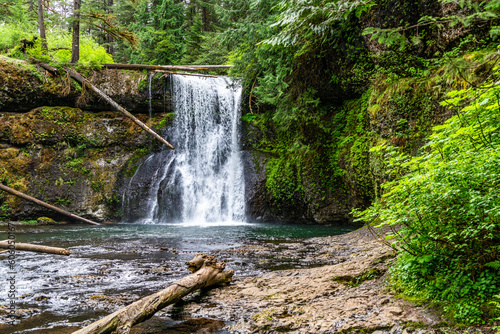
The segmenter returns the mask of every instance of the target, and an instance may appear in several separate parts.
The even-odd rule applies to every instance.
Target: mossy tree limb
[[[214,257],[201,254],[197,254],[194,259],[186,263],[188,267],[193,273],[175,282],[163,290],[143,298],[93,323],[86,327],[72,333],[75,334],[97,334],[114,333],[125,334],[130,332],[131,327],[150,318],[157,312],[167,306],[176,302],[190,293],[201,288],[218,285],[224,285],[230,282],[234,274],[233,270],[224,271],[225,267],[225,262],[218,262]]]
[[[190,71],[194,72],[207,70],[220,69],[229,69],[233,67],[233,65],[156,65],[134,64],[120,64],[102,63],[103,66],[109,69],[117,69],[140,70],[154,70],[177,71]]]

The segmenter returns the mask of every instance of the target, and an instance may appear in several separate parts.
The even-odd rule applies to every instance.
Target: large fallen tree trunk
[[[68,68],[64,70],[66,70],[71,76],[82,84],[87,86],[93,91],[103,98],[107,102],[119,111],[128,117],[147,132],[161,142],[173,150],[175,148],[167,141],[152,130],[142,122],[104,93],[92,84],[86,79],[74,70]]]
[[[45,253],[69,256],[71,254],[70,250],[62,248],[54,247],[24,243],[20,243],[16,242],[11,244],[8,243],[8,239],[0,242],[0,249],[13,249],[23,251],[27,251]]]
[[[194,72],[199,71],[217,69],[228,69],[233,67],[233,65],[155,65],[133,64],[118,64],[102,63],[103,66],[109,69],[117,69],[140,70],[156,70],[179,71],[190,71]]]
[[[30,201],[54,211],[77,220],[90,224],[97,225],[102,225],[100,224],[66,211],[49,204],[30,196],[13,189],[4,185],[0,184],[0,189],[14,195],[24,199]]]
[[[157,312],[166,306],[176,302],[186,295],[198,289],[216,285],[223,285],[229,283],[234,273],[234,270],[224,271],[225,266],[225,262],[217,262],[214,257],[198,253],[194,259],[186,263],[193,274],[187,276],[175,282],[163,290],[143,298],[125,307],[86,327],[72,333],[75,334],[102,334],[114,332],[120,334],[126,334],[130,332],[131,327],[150,318]]]

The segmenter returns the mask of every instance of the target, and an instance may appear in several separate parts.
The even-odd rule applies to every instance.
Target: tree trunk
[[[168,74],[176,75],[193,76],[207,78],[217,78],[217,76],[209,75],[198,74],[190,73],[175,72],[169,71],[156,71],[156,72]]]
[[[203,4],[202,7],[202,16],[203,30],[204,32],[208,32],[209,31],[208,12],[206,5],[207,4]]]
[[[133,64],[116,64],[102,63],[102,65],[109,69],[117,69],[140,70],[155,70],[178,71],[185,71],[192,72],[208,70],[215,69],[228,69],[233,67],[233,65],[178,65],[180,66],[172,65],[155,65]]]
[[[30,196],[15,190],[11,188],[4,185],[0,184],[0,189],[7,192],[11,194],[22,198],[26,200],[30,201],[54,211],[66,216],[76,219],[89,224],[98,225],[102,225],[92,221],[76,215],[61,209],[49,204]]]
[[[12,249],[24,251],[28,251],[53,254],[69,256],[71,254],[70,250],[62,248],[54,247],[24,243],[13,242],[9,240],[5,240],[0,242],[0,249]],[[10,241],[13,243],[8,242]]]
[[[71,63],[77,63],[79,60],[79,45],[80,41],[79,37],[80,33],[80,12],[81,0],[74,0],[73,5],[73,19],[72,46],[72,52]]]
[[[42,0],[38,0],[38,10],[39,28],[40,36],[42,44],[42,48],[46,51],[48,51],[45,29],[44,18],[43,9],[43,5]]]
[[[75,71],[70,69],[65,69],[69,74],[83,85],[87,85],[89,88],[100,96],[111,105],[119,111],[125,115],[130,118],[138,125],[158,140],[173,150],[175,148],[167,141],[152,130],[142,122],[121,106],[108,96],[93,85],[81,75]]]
[[[114,53],[113,41],[114,41],[113,37],[109,34],[107,34],[106,40],[107,46],[107,50],[109,54],[114,55],[115,51]],[[109,0],[109,1],[104,0],[104,3],[106,7],[106,11],[108,14],[112,14],[113,12],[113,0]]]
[[[73,334],[103,334],[113,332],[119,334],[126,334],[130,332],[131,327],[150,318],[157,312],[166,306],[176,302],[186,295],[198,289],[210,286],[229,284],[234,273],[234,270],[224,271],[225,266],[225,262],[217,262],[214,257],[201,254],[197,254],[193,260],[186,263],[193,273],[175,282],[163,290],[143,298],[135,302],[80,330],[73,332]]]

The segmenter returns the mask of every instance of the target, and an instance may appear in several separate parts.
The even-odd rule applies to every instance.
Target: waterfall
[[[132,177],[124,195],[123,208],[126,220],[151,224],[163,223],[208,224],[227,224],[244,222],[245,216],[243,166],[239,145],[240,103],[242,90],[241,86],[224,77],[212,78],[203,78],[191,76],[173,75],[171,79],[171,91],[175,118],[168,130],[169,139],[177,149],[173,151],[165,151],[149,156]]]
[[[155,73],[150,73],[148,79],[148,92],[149,96],[148,100],[149,114],[149,118],[153,117],[152,116],[152,81],[154,74]]]

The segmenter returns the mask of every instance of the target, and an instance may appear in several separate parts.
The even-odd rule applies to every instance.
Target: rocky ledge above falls
[[[27,112],[34,108],[41,106],[63,106],[77,107],[90,111],[105,111],[110,109],[106,102],[96,96],[88,90],[83,89],[80,85],[63,74],[55,76],[39,66],[23,61],[0,56],[0,112]],[[139,71],[111,70],[102,69],[83,73],[89,80],[93,84],[129,111],[133,113],[147,113],[149,108],[149,75]],[[170,112],[171,108],[168,85],[168,78],[158,72],[151,81],[152,87],[151,91],[152,95],[151,103],[152,113]]]

